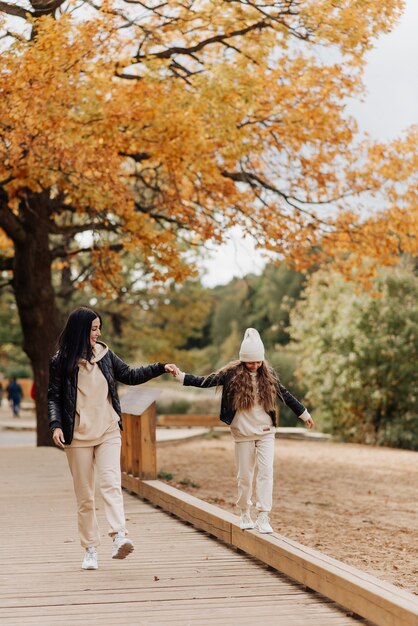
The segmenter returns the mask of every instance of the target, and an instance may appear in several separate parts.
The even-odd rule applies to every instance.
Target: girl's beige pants
[[[97,474],[100,491],[103,500],[105,516],[109,525],[109,535],[113,536],[120,531],[126,532],[125,519],[121,482],[120,458],[121,440],[120,434],[118,433],[98,445],[87,447],[66,447],[66,453],[73,480],[78,512],[78,529],[82,547],[96,546],[100,545],[100,533],[96,515],[95,492],[95,474]]]
[[[275,444],[275,438],[273,433],[256,440],[244,441],[235,441],[235,455],[237,471],[237,476],[238,498],[236,504],[242,510],[246,510],[250,508],[252,504],[252,488],[254,475],[255,473],[256,501],[256,508],[260,511],[271,512],[272,504],[273,480],[273,471]]]

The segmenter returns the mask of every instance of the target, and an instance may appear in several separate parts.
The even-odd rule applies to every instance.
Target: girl
[[[120,458],[122,420],[116,382],[132,385],[141,384],[166,372],[176,375],[180,372],[174,364],[155,363],[145,367],[131,368],[119,358],[102,342],[98,340],[101,334],[102,322],[100,315],[88,307],[79,307],[70,314],[58,341],[58,351],[51,360],[48,394],[49,423],[54,443],[65,450],[73,480],[78,510],[78,526],[81,544],[86,549],[81,569],[93,570],[98,568],[96,547],[100,544],[99,530],[95,514],[94,475],[97,470],[105,514],[110,527],[109,534],[113,539],[112,558],[123,559],[134,549],[133,543],[127,536],[121,485]]]
[[[175,377],[184,384],[199,387],[222,387],[220,419],[229,426],[235,443],[235,452],[238,494],[237,505],[241,509],[240,528],[245,529],[255,528],[261,533],[269,533],[273,532],[268,515],[272,507],[273,470],[276,418],[276,401],[277,397],[311,428],[315,425],[310,415],[303,405],[285,389],[280,382],[276,373],[265,361],[264,346],[257,330],[249,327],[245,332],[239,354],[239,360],[231,362],[220,370],[205,377],[188,374],[181,372]],[[250,514],[253,476],[256,466],[256,506],[258,513],[255,525]]]

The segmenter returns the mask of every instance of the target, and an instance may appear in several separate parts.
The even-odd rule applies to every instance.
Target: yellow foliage
[[[402,0],[340,0],[331,4],[326,0],[250,3],[215,0],[194,3],[171,0],[139,17],[130,6],[107,1],[93,17],[78,19],[67,14],[35,20],[36,36],[32,41],[16,40],[3,54],[0,76],[0,176],[7,198],[8,210],[22,218],[29,197],[49,191],[51,232],[60,234],[76,215],[77,223],[96,235],[91,259],[97,270],[92,282],[101,293],[109,294],[120,285],[120,254],[126,251],[138,253],[156,279],[184,277],[188,272],[180,262],[182,251],[206,241],[222,242],[229,227],[239,225],[258,239],[260,246],[274,251],[303,268],[324,258],[333,258],[343,272],[360,265],[363,254],[379,263],[391,263],[401,250],[417,254],[417,128],[389,145],[358,142],[356,123],[345,115],[345,98],[362,93],[361,69],[372,38],[391,29],[403,6]],[[336,62],[322,63],[312,44],[333,45]],[[358,200],[365,194],[380,194],[378,199]]]

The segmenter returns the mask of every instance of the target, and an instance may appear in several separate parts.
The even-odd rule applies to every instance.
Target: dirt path
[[[408,451],[324,442],[293,441],[280,439],[276,441],[274,505],[271,517],[273,527],[278,532],[380,578],[418,594],[418,453]],[[199,439],[158,445],[158,470],[173,473],[173,478],[169,483],[198,497],[236,513],[235,502],[236,492],[233,444],[228,433],[218,439]]]

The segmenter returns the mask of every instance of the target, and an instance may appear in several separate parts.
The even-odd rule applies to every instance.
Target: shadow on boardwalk
[[[0,625],[82,625],[86,624],[118,625],[227,625],[257,625],[261,623],[284,626],[348,626],[366,622],[349,616],[334,603],[295,584],[251,558],[229,548],[205,534],[130,495],[124,494],[128,526],[136,547],[134,553],[125,561],[113,561],[110,557],[111,546],[99,502],[99,516],[103,537],[99,553],[100,570],[84,572],[80,568],[82,552],[78,542],[72,486],[64,454],[56,449],[27,447],[2,448],[0,458],[1,483],[0,500],[0,559],[2,566],[0,573]]]

